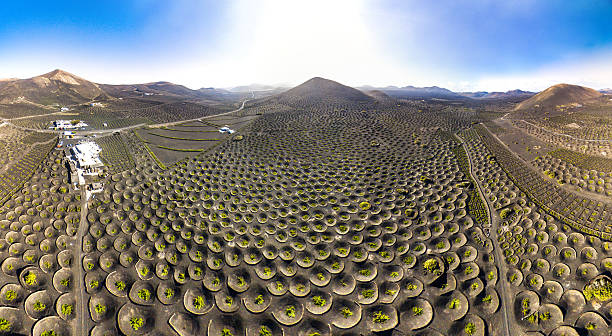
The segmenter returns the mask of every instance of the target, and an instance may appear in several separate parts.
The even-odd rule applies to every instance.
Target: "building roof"
[[[99,154],[101,150],[97,144],[93,142],[86,142],[75,145],[72,150],[79,167],[99,167],[103,166],[103,165],[99,157]]]
[[[55,127],[64,129],[73,128],[77,128],[89,126],[87,124],[82,121],[77,122],[79,123],[73,124],[71,120],[55,120],[54,123]]]

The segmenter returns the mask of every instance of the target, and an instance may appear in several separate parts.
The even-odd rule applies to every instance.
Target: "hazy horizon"
[[[600,89],[612,87],[612,26],[607,21],[612,15],[612,2],[604,0],[567,2],[524,0],[502,3],[491,0],[461,1],[439,1],[432,5],[415,1],[291,1],[269,0],[258,2],[242,0],[224,2],[180,0],[166,3],[152,0],[135,0],[98,3],[65,2],[29,4],[10,2],[0,16],[0,78],[28,78],[59,68],[97,83],[122,84],[168,81],[195,89],[206,87],[229,88],[251,83],[296,85],[318,75],[351,86],[439,86],[455,91],[505,91],[517,89],[539,91],[558,83],[570,83]]]

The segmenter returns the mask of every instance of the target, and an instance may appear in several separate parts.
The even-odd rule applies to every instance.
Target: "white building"
[[[73,185],[75,190],[79,190],[79,186],[85,186],[86,200],[87,200],[91,197],[93,193],[97,193],[103,191],[103,183],[97,181],[96,175],[100,174],[104,165],[99,156],[101,149],[95,142],[87,141],[75,145],[69,148],[64,149],[66,157],[69,161],[70,180]],[[93,177],[93,180],[87,177]]]
[[[58,130],[75,129],[85,127],[89,126],[88,125],[82,121],[62,120],[57,120],[53,122],[53,127]]]
[[[235,131],[231,129],[227,126],[223,126],[225,127],[221,127],[219,130],[220,133],[224,133],[233,134]]]
[[[86,170],[86,172],[93,173],[97,173],[97,169],[103,167],[103,164],[99,158],[99,154],[101,151],[100,147],[94,142],[85,142],[76,145],[70,149],[71,153],[76,164],[77,168]]]

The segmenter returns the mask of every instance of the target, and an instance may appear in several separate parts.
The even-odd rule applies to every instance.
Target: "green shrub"
[[[0,331],[4,332],[8,332],[11,331],[12,326],[10,322],[10,321],[7,320],[3,318],[0,318]]]
[[[24,277],[24,280],[26,284],[30,286],[34,286],[38,284],[37,278],[36,274],[32,272],[28,272]]]
[[[73,310],[73,306],[69,304],[63,304],[61,307],[61,311],[63,315],[68,316],[72,315]]]
[[[381,311],[375,311],[373,315],[373,322],[378,323],[383,323],[389,320],[390,318],[389,316],[385,314]]]
[[[326,300],[320,296],[317,295],[312,298],[314,304],[318,306],[324,306],[326,304]]]
[[[142,318],[138,317],[132,317],[129,322],[130,324],[130,325],[134,331],[138,331],[140,329],[144,326],[144,321]]]

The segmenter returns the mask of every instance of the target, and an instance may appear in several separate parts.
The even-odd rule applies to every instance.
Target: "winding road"
[[[239,108],[234,110],[222,113],[206,116],[190,119],[164,123],[152,124],[141,123],[120,128],[83,131],[75,131],[80,135],[94,135],[118,132],[147,126],[152,128],[165,127],[193,121],[200,121],[206,119],[222,116],[238,112],[244,109],[245,105],[250,99],[245,99]],[[39,129],[30,128],[16,125],[10,121],[28,118],[39,117],[40,115],[35,116],[31,116],[5,119],[1,119],[2,122],[18,129],[44,133],[52,133],[59,134],[63,132],[59,130]],[[58,112],[47,114],[41,116],[46,116],[58,113]]]
[[[514,325],[510,327],[511,319],[510,313],[512,310],[510,305],[513,301],[513,297],[509,295],[510,291],[509,284],[505,279],[505,275],[507,270],[497,238],[498,226],[500,220],[499,216],[491,204],[488,198],[486,198],[479,180],[476,177],[473,171],[473,163],[466,142],[457,134],[455,135],[460,139],[468,160],[469,174],[476,185],[479,195],[485,202],[487,206],[486,209],[488,216],[488,220],[491,225],[489,237],[492,241],[494,246],[495,259],[499,269],[498,276],[498,282],[501,289],[501,309],[503,314],[505,334],[507,336],[512,336],[511,330],[518,330]],[[490,236],[492,232],[493,237]]]
[[[187,122],[195,121],[199,121],[215,117],[222,116],[241,111],[249,100],[247,99],[243,101],[241,105],[238,109],[218,114],[207,116],[191,119],[165,123],[149,125],[148,126],[152,128],[164,127],[171,126]]]

